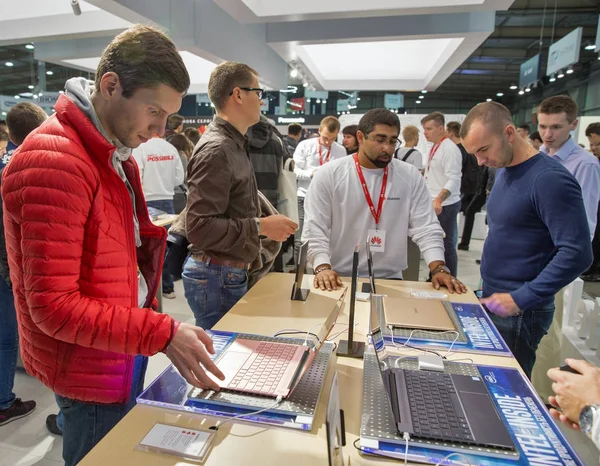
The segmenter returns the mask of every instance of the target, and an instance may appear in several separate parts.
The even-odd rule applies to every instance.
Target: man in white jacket
[[[340,144],[336,142],[340,128],[340,124],[338,119],[332,116],[328,116],[323,119],[320,124],[318,138],[305,139],[299,143],[293,155],[298,185],[297,195],[298,199],[299,228],[295,234],[294,251],[294,257],[297,259],[301,242],[301,238],[304,221],[304,200],[314,174],[323,166],[329,162],[347,156],[346,149]]]
[[[184,181],[185,175],[182,163],[177,150],[172,144],[158,137],[154,137],[133,150],[132,154],[138,165],[144,194],[148,206],[170,214],[174,214],[174,195],[175,187],[181,185]],[[173,278],[165,266],[162,273],[163,283],[163,296],[169,299],[175,299]]]
[[[158,137],[154,137],[133,150],[133,155],[138,165],[144,193],[148,206],[170,214],[174,213],[173,201],[175,188],[183,183],[185,176],[182,163],[177,150],[172,144]]]
[[[323,290],[334,290],[341,286],[339,275],[350,276],[352,269],[352,252],[357,244],[361,245],[369,240],[373,254],[375,275],[379,278],[402,278],[402,271],[407,268],[407,237],[411,237],[419,247],[430,269],[434,288],[446,286],[450,292],[466,293],[464,285],[451,275],[444,262],[443,232],[434,212],[430,196],[420,173],[415,167],[393,158],[400,130],[400,123],[396,114],[384,109],[372,109],[360,119],[357,134],[359,145],[358,153],[327,164],[316,173],[306,196],[306,226],[302,239],[309,242],[309,259],[313,264],[315,272],[314,286]],[[368,272],[366,254],[362,252],[359,264],[359,275],[366,276]]]

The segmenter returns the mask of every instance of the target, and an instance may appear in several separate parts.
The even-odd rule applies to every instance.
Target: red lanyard
[[[441,144],[446,138],[445,136],[438,144],[433,146],[430,152],[429,161],[428,159],[427,171],[431,170],[430,169],[430,165],[432,160],[435,155]]]
[[[320,142],[318,142],[319,156],[319,161],[321,166],[329,161],[331,152],[331,145],[329,148],[324,161],[323,162],[322,153],[322,148]]]
[[[364,192],[366,200],[370,209],[371,213],[374,217],[376,226],[377,226],[380,220],[382,212],[383,204],[385,197],[386,188],[388,177],[388,167],[385,167],[383,177],[381,191],[379,198],[378,209],[376,211],[365,180],[363,172],[358,159],[358,154],[354,154],[353,158],[355,162],[355,166]]]

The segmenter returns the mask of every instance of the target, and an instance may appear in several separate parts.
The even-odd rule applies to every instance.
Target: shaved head
[[[474,107],[467,115],[462,125],[460,132],[460,136],[462,139],[466,138],[474,123],[479,123],[487,127],[493,134],[502,135],[507,125],[514,125],[510,111],[504,105],[494,102],[487,102],[481,103]]]

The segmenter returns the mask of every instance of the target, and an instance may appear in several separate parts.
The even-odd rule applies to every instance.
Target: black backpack
[[[402,159],[403,162],[407,162],[406,161],[411,154],[417,150],[416,148],[411,148],[404,156]],[[395,150],[394,157],[394,158],[398,159],[398,154],[399,148]]]
[[[463,159],[461,185],[461,194],[471,195],[477,193],[481,177],[481,168],[478,164],[477,159],[474,155],[468,154],[465,149],[459,146],[461,149]]]

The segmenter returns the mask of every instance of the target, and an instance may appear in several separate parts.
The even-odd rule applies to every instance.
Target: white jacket
[[[174,191],[175,187],[183,184],[185,175],[182,163],[177,149],[170,143],[160,138],[156,137],[142,144],[137,148],[133,150],[132,154],[138,165],[144,194],[146,201],[167,200],[172,200],[174,196]]]
[[[427,158],[428,162],[426,166],[424,175],[426,184],[432,199],[435,199],[443,189],[447,189],[451,194],[441,205],[446,206],[454,204],[460,201],[460,189],[462,173],[462,155],[457,145],[451,139],[447,138],[440,143],[438,150],[435,153],[433,159],[430,160],[431,152],[435,146],[433,146],[429,153]]]
[[[315,175],[305,200],[305,214],[302,241],[309,241],[308,259],[316,266],[326,263],[331,264],[334,270],[343,276],[351,276],[353,252],[356,245],[360,245],[359,276],[368,276],[365,248],[369,229],[375,229],[375,222],[367,203],[355,166],[353,156],[348,156],[324,165]],[[436,217],[430,197],[421,174],[414,166],[394,159],[389,165],[387,187],[378,229],[386,231],[385,252],[373,252],[374,267],[377,278],[402,278],[402,271],[407,268],[407,237],[411,237],[418,246],[427,263],[444,260],[443,231]],[[377,209],[384,169],[363,169],[365,181]]]
[[[313,173],[321,167],[319,153],[319,138],[311,138],[300,142],[297,147],[293,156],[295,168],[294,171],[297,177],[298,185],[297,196],[303,198],[305,197],[311,182]],[[346,156],[347,154],[345,148],[337,142],[333,142],[330,149],[321,145],[321,152],[324,163],[323,166],[327,163]]]

